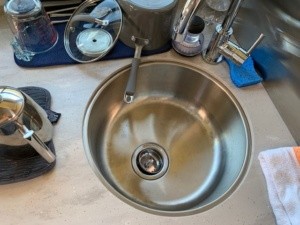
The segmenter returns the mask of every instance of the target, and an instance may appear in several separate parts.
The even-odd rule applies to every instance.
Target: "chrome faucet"
[[[203,57],[205,61],[212,64],[216,64],[222,61],[223,57],[224,56],[228,58],[238,65],[241,65],[247,59],[254,48],[261,42],[265,35],[261,34],[251,47],[247,51],[231,41],[230,42],[230,38],[233,33],[232,25],[243,0],[232,0],[226,15],[222,24],[219,24],[216,26],[216,30],[211,39],[207,49],[203,53]]]
[[[203,57],[205,61],[212,64],[216,64],[222,61],[223,57],[224,56],[230,59],[237,64],[241,65],[247,59],[254,48],[261,42],[265,35],[261,34],[252,46],[247,51],[231,41],[230,42],[230,38],[233,32],[232,25],[243,0],[232,0],[226,15],[222,24],[218,24],[216,27],[216,30],[211,39],[209,43],[208,47],[203,53]],[[191,19],[197,10],[200,4],[201,0],[188,0],[184,6],[180,16],[178,20],[175,24],[172,37],[173,41],[179,42],[183,42],[186,36],[189,25],[190,25]]]

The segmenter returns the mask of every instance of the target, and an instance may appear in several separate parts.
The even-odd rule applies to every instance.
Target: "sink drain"
[[[168,168],[169,162],[168,157],[165,151],[162,147],[157,144],[153,143],[145,143],[137,148],[134,152],[132,156],[132,166],[137,175],[138,175],[142,178],[149,180],[152,180],[157,179],[163,176],[166,172]]]

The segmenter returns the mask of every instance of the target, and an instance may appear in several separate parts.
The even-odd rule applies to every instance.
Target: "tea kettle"
[[[50,141],[52,138],[53,127],[47,117],[46,113],[36,102],[23,92],[15,88],[6,86],[0,86],[0,145],[13,146],[21,146],[29,144],[49,163],[55,161],[55,156],[46,145],[45,142]]]

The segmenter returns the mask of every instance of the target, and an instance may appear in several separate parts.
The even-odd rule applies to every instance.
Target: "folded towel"
[[[254,67],[254,65],[253,61],[251,57],[249,57],[240,67],[231,61],[232,60],[226,59],[227,64],[228,62],[230,72],[230,76],[233,83],[238,87],[243,87],[253,85],[261,82],[263,80],[262,79],[257,73]]]
[[[300,225],[300,147],[284,147],[282,148],[273,149],[261,152],[258,157],[266,180],[269,198],[274,213],[277,221],[277,225]]]

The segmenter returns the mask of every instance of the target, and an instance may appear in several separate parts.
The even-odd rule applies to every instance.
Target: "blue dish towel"
[[[240,66],[239,66],[234,63],[230,60],[226,58],[225,62],[226,61],[229,67],[231,79],[235,86],[239,87],[239,88],[248,86],[256,84],[261,82],[262,78],[258,75],[254,67],[253,59],[250,57]]]

